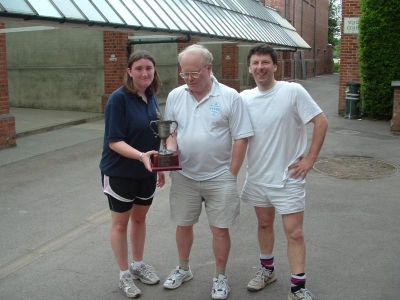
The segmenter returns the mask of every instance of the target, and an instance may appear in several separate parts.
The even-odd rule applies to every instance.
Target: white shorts
[[[203,201],[205,208],[209,225],[219,228],[230,228],[238,221],[240,212],[240,201],[237,186],[237,182],[236,177],[229,171],[228,171],[212,179],[201,181],[190,179],[177,172],[170,172],[170,176],[172,181],[170,192],[170,212],[171,218],[178,226],[189,226],[198,222],[202,209]]]
[[[306,194],[305,187],[305,180],[289,178],[283,188],[268,187],[250,183],[246,180],[243,187],[241,195],[241,200],[244,202],[256,207],[274,207],[278,213],[282,215],[304,211],[305,209],[305,198]]]

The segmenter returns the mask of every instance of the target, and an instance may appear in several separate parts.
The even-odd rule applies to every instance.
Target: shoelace
[[[213,289],[217,290],[218,291],[222,291],[228,288],[227,284],[226,279],[220,279],[222,280],[217,279],[213,284]]]
[[[130,287],[130,286],[134,285],[134,282],[132,277],[130,276],[125,276],[121,278],[123,279],[122,280],[124,284],[126,287]]]
[[[180,274],[179,271],[179,269],[176,269],[172,271],[168,277],[169,280],[176,280],[177,275]]]
[[[255,277],[256,277],[256,279],[264,281],[264,280],[270,276],[271,271],[267,270],[269,269],[262,268],[258,270]]]
[[[294,294],[296,295],[298,299],[311,300],[313,300],[312,294],[306,289],[300,289],[299,291]]]
[[[146,265],[145,266],[138,270],[140,274],[142,274],[143,277],[149,277],[154,273],[152,269],[151,270],[150,266]]]

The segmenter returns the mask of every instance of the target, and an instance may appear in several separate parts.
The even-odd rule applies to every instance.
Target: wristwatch
[[[139,161],[143,163],[143,161],[142,157],[144,154],[145,153],[141,152],[139,157]]]

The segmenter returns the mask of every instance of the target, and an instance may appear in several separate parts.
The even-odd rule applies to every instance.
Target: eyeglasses
[[[190,76],[195,79],[198,79],[199,78],[202,71],[205,67],[203,67],[203,69],[201,71],[197,72],[182,72],[178,74],[184,79],[188,79],[189,77]]]

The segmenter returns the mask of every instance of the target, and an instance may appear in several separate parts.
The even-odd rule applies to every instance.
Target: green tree
[[[392,117],[393,103],[393,90],[391,86],[391,81],[396,80],[400,80],[400,58],[399,54],[400,44],[399,34],[400,30],[400,22],[397,20],[400,15],[400,8],[398,0],[361,0],[361,15],[359,23],[359,58],[362,82],[361,89],[363,107],[367,115],[373,118],[380,119],[389,119]]]
[[[335,47],[336,46],[340,44],[340,33],[341,11],[341,2],[337,0],[330,0],[329,5],[328,26],[328,43]]]

